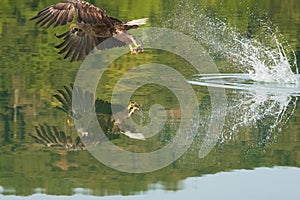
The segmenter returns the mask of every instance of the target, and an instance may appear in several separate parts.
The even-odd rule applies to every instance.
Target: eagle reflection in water
[[[133,114],[141,110],[141,105],[130,101],[127,108],[121,105],[113,105],[115,115],[112,111],[112,105],[111,103],[98,98],[94,101],[94,95],[88,91],[84,91],[81,87],[76,87],[72,85],[69,87],[63,85],[64,89],[59,89],[57,94],[53,97],[58,100],[60,105],[55,107],[68,114],[67,124],[74,127],[73,120],[77,120],[80,121],[83,117],[84,128],[80,128],[76,127],[78,134],[75,138],[63,131],[58,130],[57,126],[49,126],[47,123],[41,124],[35,127],[35,133],[30,136],[38,143],[50,147],[54,147],[64,149],[72,149],[76,150],[85,148],[85,145],[96,145],[107,140],[116,139],[121,135],[125,135],[132,139],[145,140],[144,134],[138,133],[134,133],[134,128],[129,126],[123,125],[123,122]],[[96,113],[98,123],[105,135],[103,135],[96,133],[92,126],[90,131],[89,129],[89,124],[90,120],[89,117],[81,116],[82,113],[89,113],[92,117]],[[72,96],[76,103],[73,102],[73,108],[72,105]]]

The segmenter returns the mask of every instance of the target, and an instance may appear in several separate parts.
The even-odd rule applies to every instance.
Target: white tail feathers
[[[135,25],[142,25],[147,23],[145,22],[149,19],[147,18],[141,18],[143,19],[138,19],[130,21],[129,21],[124,25],[130,25],[128,26]]]

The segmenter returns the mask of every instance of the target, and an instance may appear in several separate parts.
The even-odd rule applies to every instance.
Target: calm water
[[[54,46],[61,42],[53,36],[64,31],[69,27],[47,30],[39,29],[27,19],[35,15],[37,11],[58,1],[23,0],[25,1],[3,1],[0,10],[1,69],[0,78],[0,195],[1,199],[146,199],[197,199],[201,197],[208,199],[298,199],[300,194],[298,188],[300,177],[300,139],[299,84],[292,74],[297,72],[297,58],[300,54],[300,5],[297,0],[283,1],[264,1],[258,2],[253,0],[235,1],[170,1],[154,0],[150,1],[132,0],[101,1],[97,0],[91,1],[107,11],[111,16],[126,20],[148,17],[149,21],[146,27],[167,27],[184,33],[202,44],[210,54],[221,73],[252,73],[253,80],[245,79],[235,75],[229,85],[251,85],[254,90],[227,89],[220,92],[226,99],[223,109],[213,104],[212,90],[197,84],[192,84],[199,106],[199,121],[191,125],[186,134],[195,131],[196,135],[189,149],[177,160],[162,169],[147,173],[126,173],[108,167],[97,160],[86,150],[71,151],[46,147],[35,142],[29,135],[35,133],[35,126],[46,123],[74,136],[74,128],[67,121],[66,114],[55,108],[59,103],[53,96],[58,90],[74,81],[82,62],[71,63],[61,58]],[[154,116],[148,113],[152,105],[159,104],[165,107],[169,118],[160,133],[144,141],[135,141],[122,137],[112,140],[114,144],[128,151],[143,152],[152,151],[171,143],[176,134],[182,114],[186,110],[180,110],[180,102],[170,90],[157,84],[149,84],[138,89],[132,94],[132,99],[143,105],[142,115],[133,116],[135,122],[145,125],[149,124],[163,120],[157,111]],[[107,69],[98,86],[96,96],[109,102],[113,90],[121,76],[138,65],[150,63],[160,63],[171,67],[182,74],[186,79],[198,82],[203,81],[203,76],[192,76],[199,73],[183,59],[170,52],[149,48],[142,54],[134,56],[127,54],[119,58]],[[279,43],[285,51],[287,62],[280,57],[282,51],[275,48]],[[130,83],[119,85],[125,95],[130,88]],[[150,73],[141,71],[132,76],[148,77]],[[219,130],[210,129],[220,122],[225,122]],[[282,72],[278,69],[289,69]]]

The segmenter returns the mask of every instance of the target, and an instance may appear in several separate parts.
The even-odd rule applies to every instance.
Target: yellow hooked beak
[[[77,28],[79,27],[77,25],[73,23],[73,24],[70,25],[70,29]]]

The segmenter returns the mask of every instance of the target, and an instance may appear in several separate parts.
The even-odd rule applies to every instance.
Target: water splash
[[[276,135],[274,132],[280,132],[286,124],[295,111],[299,94],[300,96],[300,88],[293,85],[283,85],[275,83],[268,83],[253,81],[252,82],[249,74],[201,74],[195,76],[194,80],[189,82],[194,85],[212,87],[223,88],[227,88],[227,98],[228,102],[226,122],[220,138],[221,143],[230,140],[235,140],[245,134],[251,135],[252,138],[258,138],[258,144],[263,146],[267,143],[271,143],[275,141]],[[206,115],[204,118],[208,118]]]
[[[229,52],[230,56],[233,56],[233,61],[240,64],[251,76],[252,80],[257,81],[273,83],[288,84],[298,84],[298,79],[292,70],[292,66],[290,62],[285,49],[279,41],[277,34],[272,34],[270,38],[270,42],[273,43],[272,46],[267,46],[261,42],[260,42],[255,39],[250,39],[239,37],[234,38],[234,40],[239,47],[240,50],[237,52]],[[296,65],[296,58],[294,60],[294,65]],[[297,69],[295,73],[298,73]],[[296,55],[293,53],[294,57]]]
[[[166,27],[175,29],[191,36],[201,43],[206,46],[209,52],[216,60],[221,58],[226,61],[229,65],[233,66],[239,71],[250,74],[252,79],[256,81],[267,82],[273,82],[283,84],[298,84],[299,79],[294,75],[298,73],[295,52],[286,44],[283,47],[282,43],[287,43],[277,29],[268,19],[260,20],[256,20],[257,25],[261,30],[252,35],[239,33],[236,28],[228,26],[226,23],[214,17],[207,17],[203,9],[199,9],[199,5],[192,5],[182,0],[177,9],[173,14],[175,16],[186,16],[184,17],[169,17],[170,20],[164,23]]]
[[[201,9],[199,5],[192,5],[186,1],[181,1],[178,7],[164,24],[165,27],[177,30],[189,35],[202,44],[208,51],[218,64],[226,63],[226,67],[221,66],[219,71],[232,73],[234,72],[243,73],[250,77],[251,81],[262,87],[269,84],[275,88],[281,86],[299,89],[299,80],[296,57],[295,53],[287,43],[274,25],[267,18],[255,21],[256,27],[256,32],[243,34],[235,28],[216,18],[207,16],[205,10]],[[236,139],[242,135],[235,133],[248,134],[259,139],[258,144],[264,145],[270,143],[276,139],[275,131],[280,131],[295,111],[298,99],[297,95],[292,95],[288,92],[284,93],[269,92],[267,86],[265,90],[251,90],[229,89],[227,99],[229,102],[227,115],[224,129],[220,141],[226,141]],[[200,80],[196,79],[194,83]],[[252,17],[257,19],[257,16]]]
[[[275,131],[281,131],[283,127],[290,118],[296,109],[296,105],[298,98],[284,94],[274,94],[259,92],[241,92],[232,94],[233,98],[230,99],[228,109],[228,116],[232,116],[227,118],[227,135],[233,136],[235,132],[239,132],[239,129],[244,130],[242,129],[253,127],[259,131],[262,126],[264,132],[269,134]],[[270,140],[270,134],[266,137]]]

